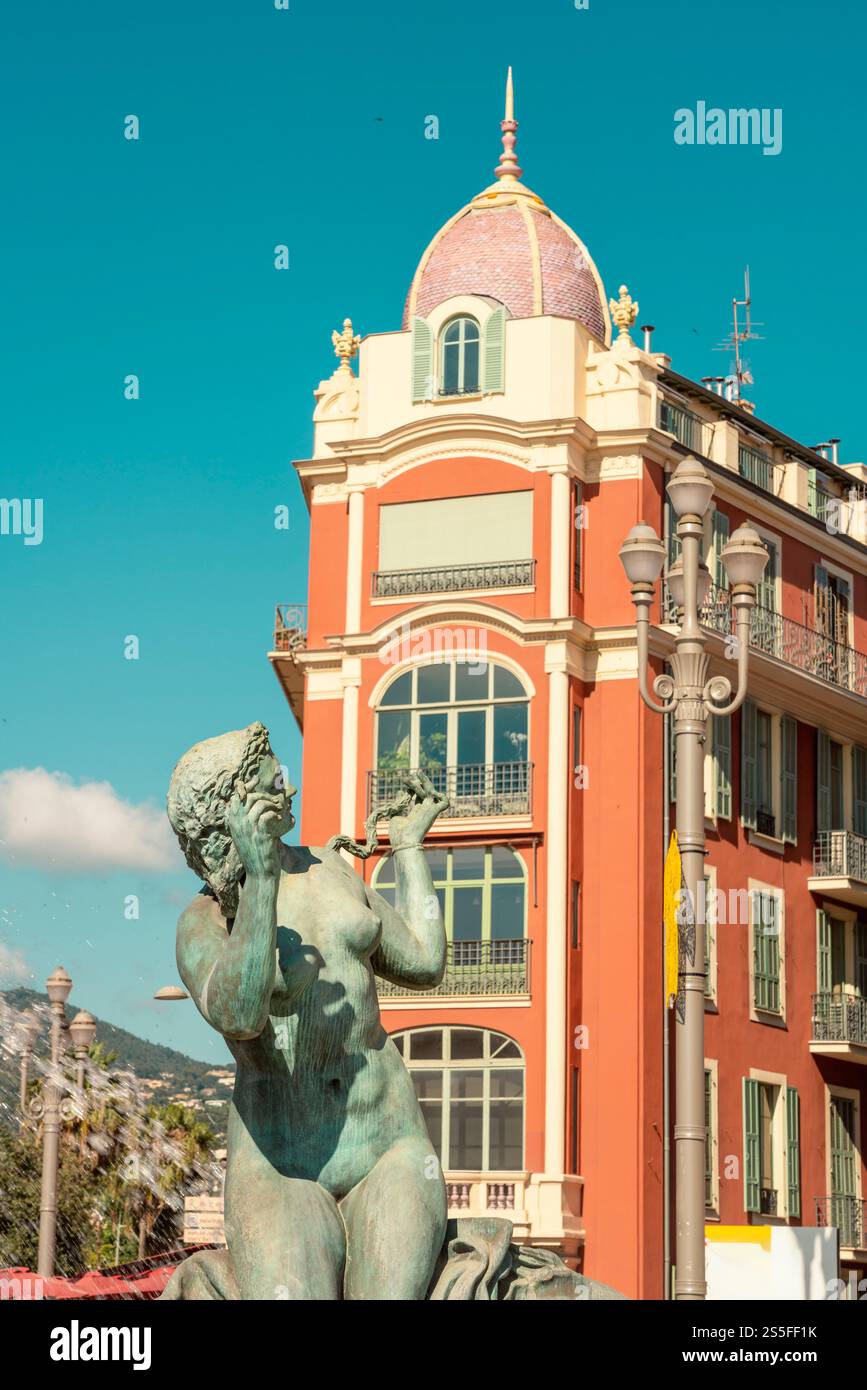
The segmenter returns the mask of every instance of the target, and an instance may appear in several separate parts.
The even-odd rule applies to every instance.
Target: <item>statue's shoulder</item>
[[[178,938],[206,930],[218,929],[225,933],[227,929],[226,923],[216,898],[211,890],[205,885],[182,912],[178,922]]]

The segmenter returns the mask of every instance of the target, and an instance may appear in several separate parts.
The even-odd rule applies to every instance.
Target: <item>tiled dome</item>
[[[502,122],[504,153],[496,172],[498,180],[457,213],[436,235],[421,258],[407,297],[403,319],[404,330],[414,315],[426,316],[442,301],[458,295],[484,295],[504,304],[512,317],[556,315],[578,319],[599,342],[610,343],[610,324],[602,280],[586,248],[574,232],[548,209],[542,200],[519,182],[521,172],[514,154],[516,124],[511,114],[511,72],[507,92],[506,119]]]

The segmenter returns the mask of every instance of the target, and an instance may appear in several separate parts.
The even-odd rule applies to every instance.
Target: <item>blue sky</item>
[[[506,64],[515,66],[518,149],[526,180],[588,243],[611,295],[625,279],[677,371],[696,378],[730,367],[712,348],[729,333],[731,303],[749,261],[762,340],[751,351],[758,413],[807,443],[839,434],[844,462],[867,456],[861,405],[865,114],[863,86],[864,13],[858,4],[687,3],[557,2],[405,4],[257,0],[71,5],[51,1],[5,13],[3,326],[1,495],[44,499],[43,544],[0,535],[0,769],[46,769],[69,783],[109,783],[119,805],[161,807],[173,761],[195,740],[262,718],[282,759],[298,772],[300,741],[266,657],[275,602],[306,597],[307,519],[290,461],[310,452],[312,390],[334,367],[329,335],[348,313],[361,333],[396,328],[416,261],[436,227],[493,177]],[[0,939],[21,977],[39,984],[60,960],[76,979],[73,1000],[118,1024],[206,1059],[226,1052],[190,1005],[154,1005],[154,988],[173,979],[177,908],[197,887],[187,869],[92,863],[50,863],[64,823],[44,797],[34,809],[29,853],[0,860]],[[783,152],[766,158],[757,147],[675,146],[674,111],[698,103],[783,109]],[[6,781],[5,827],[16,827],[16,782]],[[274,245],[289,245],[290,269],[274,270]],[[140,117],[140,140],[123,139],[124,117]],[[291,506],[290,530],[274,530],[277,505]],[[140,376],[140,400],[124,399],[124,377]],[[139,637],[140,659],[124,659],[124,638]],[[127,895],[140,897],[139,920],[124,918]],[[439,140],[424,139],[426,116],[439,118]]]

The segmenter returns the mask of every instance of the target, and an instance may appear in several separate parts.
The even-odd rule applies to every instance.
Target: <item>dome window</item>
[[[479,393],[480,387],[480,331],[477,321],[468,317],[461,317],[453,320],[446,325],[442,336],[441,359],[440,395],[449,396]]]

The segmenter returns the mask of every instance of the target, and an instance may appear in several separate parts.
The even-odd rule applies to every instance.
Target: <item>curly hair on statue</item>
[[[174,768],[167,796],[168,816],[188,865],[213,891],[225,916],[231,919],[237,912],[239,887],[245,871],[229,832],[226,818],[229,802],[238,778],[245,782],[253,779],[262,760],[270,751],[268,730],[258,721],[245,729],[227,733],[198,743],[185,753]]]

